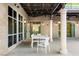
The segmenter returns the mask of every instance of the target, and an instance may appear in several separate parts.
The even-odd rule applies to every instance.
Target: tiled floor
[[[38,54],[35,47],[33,48],[30,47],[30,43],[29,42],[27,43],[28,42],[23,42],[12,51],[5,56],[62,56],[60,55],[62,54],[58,53],[60,49],[60,39],[54,39],[54,41],[50,44],[52,45],[51,50],[51,52],[49,52],[46,54],[43,52],[45,51],[39,50]],[[79,55],[79,39],[72,38],[68,38],[67,40],[67,44],[68,50],[69,53],[67,54],[68,56],[71,55],[76,56],[74,55]]]

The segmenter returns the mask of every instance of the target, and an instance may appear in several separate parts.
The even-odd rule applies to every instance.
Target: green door
[[[72,24],[69,22],[67,22],[67,37],[72,37]]]
[[[75,37],[75,24],[72,24],[72,37]]]

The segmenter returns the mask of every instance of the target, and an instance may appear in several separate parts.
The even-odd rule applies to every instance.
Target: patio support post
[[[25,22],[23,18],[23,20],[23,41],[24,39],[24,24]]]
[[[53,39],[53,28],[52,30],[53,24],[53,20],[51,18],[50,23],[50,40],[52,43]]]
[[[67,25],[66,21],[67,23],[66,16],[67,9],[66,11],[63,7],[60,11],[60,15],[61,19],[60,18],[61,22],[61,46],[60,53],[63,54],[67,54],[67,40],[66,42],[67,38],[67,33],[66,35],[67,31],[67,27],[66,29]]]
[[[19,41],[18,32],[19,34],[18,27],[19,27],[18,20],[18,12],[17,15],[17,42]]]

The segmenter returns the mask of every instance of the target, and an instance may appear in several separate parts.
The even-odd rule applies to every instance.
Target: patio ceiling
[[[56,14],[63,6],[63,4],[61,3],[21,3],[21,5],[28,15],[29,16],[33,16],[34,17],[38,16],[47,15]]]

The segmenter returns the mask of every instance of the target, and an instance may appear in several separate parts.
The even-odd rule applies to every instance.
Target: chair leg
[[[50,42],[49,47],[49,49],[52,50],[52,47]]]
[[[37,44],[37,53],[38,51],[38,47],[39,49],[38,45],[38,41]]]
[[[31,42],[31,48],[33,48],[33,42]]]
[[[48,46],[48,50],[50,53],[50,46]]]
[[[38,46],[37,48],[37,53],[38,51]]]
[[[47,47],[45,47],[45,52],[47,55]]]

